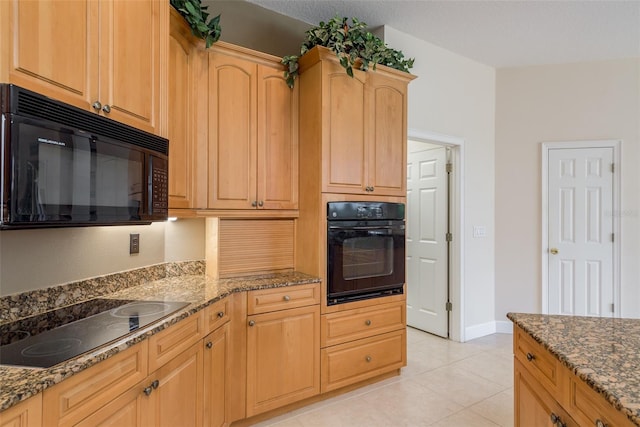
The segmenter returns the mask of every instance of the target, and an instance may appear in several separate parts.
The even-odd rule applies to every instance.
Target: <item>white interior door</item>
[[[407,323],[411,326],[444,337],[448,337],[448,312],[445,307],[448,300],[448,244],[446,240],[448,229],[448,182],[446,169],[447,151],[446,147],[435,146],[431,144],[409,141],[407,179],[407,227],[406,236],[407,270]]]
[[[613,268],[613,147],[593,148],[549,149],[548,154],[548,272],[548,313],[555,314],[598,316],[610,316],[613,312],[613,289],[614,285]]]

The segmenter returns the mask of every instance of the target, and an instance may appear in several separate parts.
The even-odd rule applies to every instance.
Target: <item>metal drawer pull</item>
[[[152,392],[154,390],[158,388],[159,384],[159,380],[154,380],[150,385],[143,390],[143,391],[146,396],[149,396]]]
[[[527,360],[530,362],[534,360],[535,358],[534,354],[528,353],[526,355]]]
[[[595,426],[598,427],[607,427],[609,426],[602,421],[603,420],[597,419],[595,423]]]
[[[284,301],[290,301],[291,297],[290,299],[290,296],[286,295],[283,297]]]
[[[219,318],[223,318],[225,313],[222,311],[221,311],[217,313],[217,317]]]
[[[366,356],[365,360],[368,362],[371,362],[372,361],[372,357],[370,356]]]
[[[97,111],[98,111],[102,108],[102,104],[98,101],[96,101],[92,104],[92,108],[93,108]]]
[[[153,391],[152,387],[148,386],[149,387],[146,387],[143,391],[146,396],[149,396],[152,392]]]
[[[254,320],[250,320],[248,323],[248,325],[252,327],[253,326],[255,325],[255,321]]]
[[[213,343],[210,341],[206,343],[206,347],[207,349],[211,349],[213,347]]]
[[[371,320],[367,319],[365,322],[365,325],[370,326],[372,324]]]
[[[109,105],[105,105],[102,107],[102,111],[107,114],[110,113],[111,109]]]

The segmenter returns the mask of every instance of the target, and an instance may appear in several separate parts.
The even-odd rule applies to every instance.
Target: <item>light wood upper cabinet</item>
[[[297,183],[298,161],[297,110],[298,91],[289,89],[282,75],[282,67],[274,60],[251,56],[248,50],[237,51],[227,45],[213,46],[209,59],[209,152],[208,209],[297,209]]]
[[[331,51],[316,47],[300,58],[300,96],[303,101],[300,111],[301,157],[314,159],[322,171],[320,191],[327,193],[365,194],[406,197],[407,84],[415,76],[381,66],[366,72],[354,70],[354,78],[348,76]],[[322,148],[317,150],[319,144]]]
[[[206,169],[201,179],[205,182],[200,183],[198,173],[203,173],[198,166],[198,142],[204,140],[206,145],[206,95],[200,92],[202,87],[207,88],[207,70],[206,55],[198,46],[198,42],[191,34],[190,29],[183,18],[172,7],[170,24],[168,86],[168,136],[170,141],[169,148],[169,209],[206,208],[206,199],[196,197],[199,184],[206,188]]]
[[[111,0],[89,1],[28,1],[12,0],[9,5],[3,5],[3,24],[11,27],[10,40],[3,50],[3,67],[9,82],[149,132],[161,134],[161,64],[165,63],[169,2],[150,0],[127,2]]]

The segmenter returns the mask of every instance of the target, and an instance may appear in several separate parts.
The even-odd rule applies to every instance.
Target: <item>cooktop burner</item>
[[[1,326],[0,357],[0,364],[47,368],[125,336],[140,328],[151,324],[188,305],[188,302],[120,300],[96,299]]]

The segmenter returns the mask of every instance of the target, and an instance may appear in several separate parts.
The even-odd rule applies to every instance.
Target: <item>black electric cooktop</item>
[[[140,328],[151,324],[188,305],[188,302],[95,299],[68,307],[0,326],[0,364],[44,368],[50,367],[123,337]]]

